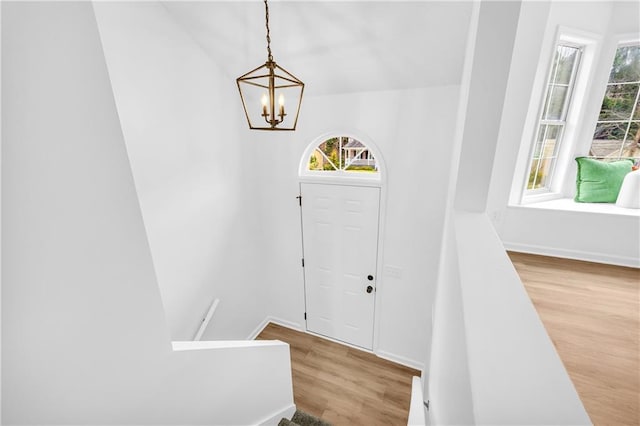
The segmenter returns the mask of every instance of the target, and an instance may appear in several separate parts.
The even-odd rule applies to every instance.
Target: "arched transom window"
[[[319,144],[311,154],[307,164],[307,170],[317,172],[335,172],[362,173],[376,174],[379,173],[379,165],[371,151],[364,143],[352,137],[346,136],[335,136],[327,139],[323,142]]]

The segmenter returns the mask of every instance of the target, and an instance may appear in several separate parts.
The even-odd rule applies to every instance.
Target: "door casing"
[[[376,263],[376,291],[374,292],[375,302],[373,330],[373,345],[371,351],[367,349],[324,336],[321,337],[355,348],[373,353],[377,353],[379,342],[380,316],[381,304],[384,294],[384,278],[382,274],[383,270],[384,248],[384,236],[386,213],[386,186],[383,179],[377,180],[370,179],[314,176],[301,176],[299,180],[298,190],[301,195],[300,183],[318,183],[328,185],[376,187],[380,189],[379,217],[378,226],[378,247]],[[306,329],[306,320],[304,326],[305,331],[311,334],[316,334]],[[301,236],[302,234],[302,211],[300,211],[301,227]],[[302,279],[306,289],[306,284],[304,281],[304,271],[302,271]],[[301,251],[303,245],[301,240]],[[306,304],[306,293],[304,303]]]

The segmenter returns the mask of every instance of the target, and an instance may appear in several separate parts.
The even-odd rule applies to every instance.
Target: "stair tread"
[[[277,426],[332,426],[331,424],[320,419],[314,416],[299,410],[296,410],[291,420],[284,418],[280,420]]]
[[[296,410],[291,420],[294,425],[305,426],[331,426],[331,424],[309,414],[299,410]]]

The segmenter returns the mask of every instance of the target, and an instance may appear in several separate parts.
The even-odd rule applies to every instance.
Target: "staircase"
[[[331,426],[331,424],[324,421],[316,417],[302,411],[296,410],[291,420],[285,419],[287,418],[282,418],[278,424],[278,426]]]

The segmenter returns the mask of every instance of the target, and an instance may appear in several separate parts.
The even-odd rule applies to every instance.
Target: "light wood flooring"
[[[640,290],[640,270],[636,269],[517,253],[508,253],[535,307],[565,366],[594,425],[639,425],[640,385],[640,346],[639,342]]]
[[[420,372],[377,357],[373,354],[342,345],[311,335],[270,323],[259,335],[258,339],[279,340],[289,343],[291,355],[294,401],[298,408],[331,423],[335,426],[344,425],[406,425],[409,408],[412,376],[420,376]]]

